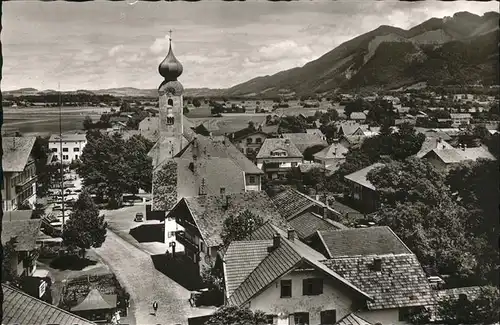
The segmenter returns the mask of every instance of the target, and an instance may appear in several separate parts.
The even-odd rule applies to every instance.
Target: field
[[[3,114],[4,122],[2,132],[13,132],[18,131],[26,135],[46,135],[59,132],[59,108],[55,107],[19,108],[12,108],[8,107],[3,109]],[[82,129],[83,120],[89,115],[93,120],[99,119],[100,115],[108,110],[107,108],[91,107],[63,107],[61,117],[62,132],[69,131],[78,130]]]

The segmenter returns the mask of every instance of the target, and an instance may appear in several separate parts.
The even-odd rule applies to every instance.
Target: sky
[[[489,11],[499,11],[498,2],[459,1],[455,2],[428,1],[410,2],[381,1],[273,2],[256,1],[238,2],[203,1],[199,2],[135,2],[123,2],[100,1],[79,3],[58,1],[53,2],[23,1],[4,2],[2,20],[3,69],[2,90],[11,90],[28,87],[39,89],[57,89],[59,82],[62,90],[86,89],[91,90],[119,87],[157,88],[163,79],[158,73],[158,65],[168,52],[168,31],[172,29],[172,44],[175,55],[184,67],[184,72],[179,78],[185,88],[226,88],[259,76],[271,75],[280,71],[300,66],[323,55],[342,43],[382,25],[388,25],[408,29],[432,17],[452,16],[455,12],[467,11],[481,15]]]

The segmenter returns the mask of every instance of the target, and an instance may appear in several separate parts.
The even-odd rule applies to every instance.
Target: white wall
[[[366,311],[356,312],[357,315],[364,319],[373,324],[378,323],[384,324],[399,325],[406,325],[411,323],[403,321],[399,321],[399,310],[395,308],[391,309],[377,310],[370,311]]]
[[[175,242],[175,251],[178,252],[183,252],[184,250],[184,246],[177,241],[176,242],[175,232],[184,230],[184,228],[180,225],[176,223],[175,218],[165,218],[165,222],[164,224],[165,230],[164,237],[165,235],[164,241],[167,245],[171,242]],[[170,252],[172,252],[172,247],[169,246],[167,249]]]
[[[63,149],[62,155],[61,157],[60,141],[49,142],[49,150],[53,152],[56,150],[56,154],[58,157],[59,161],[62,159],[62,161],[68,163],[74,160],[82,158],[80,157],[86,144],[86,140],[84,141],[63,141],[62,145]],[[63,159],[63,156],[68,156],[67,159]],[[69,151],[65,152],[64,151],[66,147]]]

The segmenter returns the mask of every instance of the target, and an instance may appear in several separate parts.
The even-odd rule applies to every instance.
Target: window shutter
[[[317,279],[317,286],[316,293],[318,294],[322,294],[323,292],[323,279]]]
[[[307,295],[308,293],[308,279],[303,279],[303,295]]]

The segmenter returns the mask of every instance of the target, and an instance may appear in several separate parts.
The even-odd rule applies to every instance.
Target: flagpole
[[[63,152],[62,129],[62,96],[60,88],[60,83],[58,83],[59,93],[59,133],[60,155],[60,180],[62,204],[61,205],[62,216],[62,220],[61,235],[64,231],[65,226],[64,201],[64,179]]]

